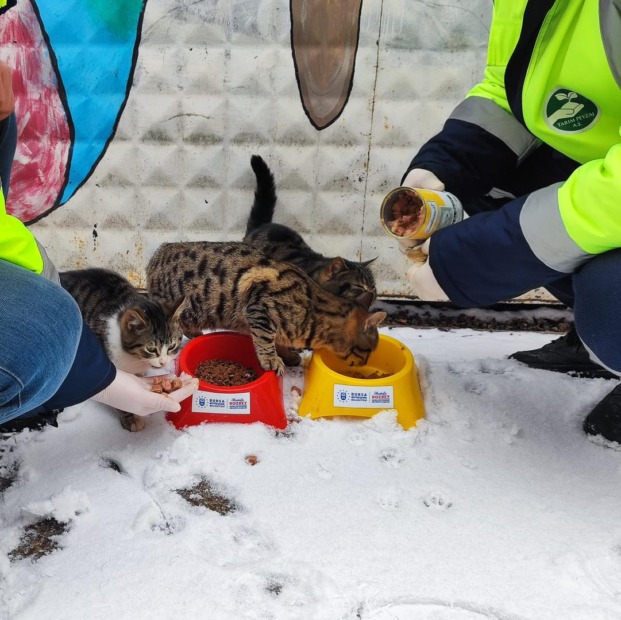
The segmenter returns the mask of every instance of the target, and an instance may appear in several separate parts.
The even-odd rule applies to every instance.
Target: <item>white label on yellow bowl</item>
[[[250,414],[250,393],[248,392],[230,394],[209,392],[207,391],[198,390],[193,394],[192,407],[192,412],[197,413],[222,414],[238,414],[245,415]]]
[[[393,386],[382,386],[372,387],[343,385],[335,384],[333,404],[335,407],[352,408],[394,408],[394,403]]]

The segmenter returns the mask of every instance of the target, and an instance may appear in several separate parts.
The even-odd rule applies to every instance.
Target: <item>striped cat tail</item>
[[[258,155],[251,156],[251,166],[254,172],[256,179],[256,187],[254,197],[254,202],[247,222],[246,235],[262,225],[271,223],[273,216],[277,198],[274,179],[273,175],[264,160]]]

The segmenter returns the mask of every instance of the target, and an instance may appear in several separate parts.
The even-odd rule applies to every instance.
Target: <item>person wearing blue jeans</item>
[[[0,260],[0,281],[2,288],[0,307],[0,324],[2,328],[0,339],[0,429],[17,430],[22,427],[34,428],[47,423],[55,424],[56,413],[60,409],[80,402],[101,391],[111,383],[115,375],[114,368],[88,330],[84,330],[80,310],[72,297],[59,286],[48,279],[11,263]],[[90,379],[79,383],[70,377],[72,370]],[[61,389],[64,384],[68,389],[65,395]]]
[[[47,424],[56,425],[56,414],[64,408],[91,399],[139,415],[148,415],[157,411],[179,411],[180,401],[188,397],[197,387],[198,379],[185,380],[180,389],[167,395],[150,392],[150,379],[135,376],[116,369],[93,333],[83,321],[76,301],[60,286],[58,273],[41,245],[18,219],[6,213],[5,202],[9,195],[9,184],[17,140],[17,129],[10,68],[0,61],[0,177],[2,184],[0,195],[0,432],[42,427]]]
[[[574,326],[566,335],[537,350],[516,352],[510,357],[535,368],[618,379],[621,374],[621,333],[617,319],[621,310],[621,16],[617,0],[495,0],[493,7],[486,66],[482,81],[474,86],[445,122],[441,130],[419,149],[401,179],[404,186],[450,192],[460,199],[469,218],[437,231],[415,251],[419,260],[408,269],[407,277],[420,300],[449,300],[461,307],[482,307],[514,298],[537,287],[544,287],[574,311]],[[617,385],[586,417],[582,425],[585,433],[621,443],[621,385]]]

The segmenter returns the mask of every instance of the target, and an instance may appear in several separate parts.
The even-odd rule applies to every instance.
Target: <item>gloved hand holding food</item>
[[[152,391],[155,377],[139,377],[117,369],[116,377],[107,388],[92,397],[93,400],[103,403],[121,410],[141,416],[146,416],[160,411],[175,412],[180,410],[180,402],[194,393],[198,387],[199,380],[186,375],[180,377],[181,387],[169,393]]]

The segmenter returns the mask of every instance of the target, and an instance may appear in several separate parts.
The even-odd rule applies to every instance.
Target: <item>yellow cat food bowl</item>
[[[370,417],[381,411],[392,409],[397,410],[397,420],[404,429],[408,429],[424,416],[424,405],[413,355],[402,342],[380,333],[378,348],[370,355],[367,365],[353,368],[326,349],[315,350],[305,372],[304,392],[298,410],[300,416],[315,418],[331,416],[349,416]]]

